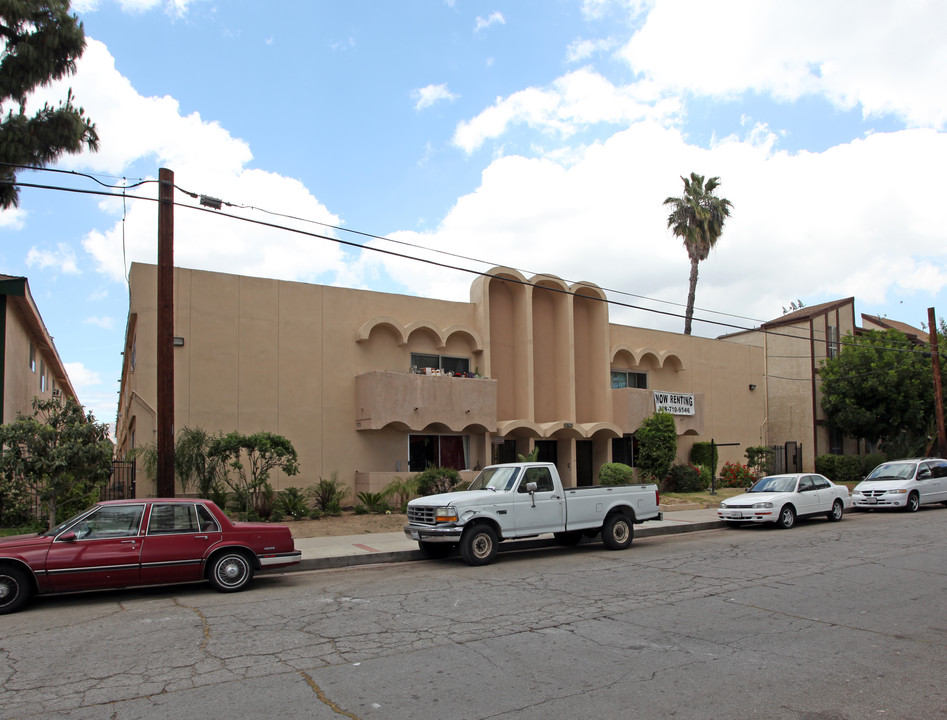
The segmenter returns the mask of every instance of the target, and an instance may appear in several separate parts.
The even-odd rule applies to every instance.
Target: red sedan
[[[282,567],[298,563],[301,557],[286,526],[231,521],[214,503],[206,500],[182,499],[151,499],[102,502],[44,533],[0,538],[0,615],[20,610],[34,594],[43,594],[208,580],[219,592],[241,591],[249,584],[255,571]]]

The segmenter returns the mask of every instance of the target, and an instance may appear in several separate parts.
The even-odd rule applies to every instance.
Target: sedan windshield
[[[911,479],[914,475],[916,463],[885,463],[875,468],[865,479],[866,481],[893,479]]]
[[[83,516],[91,512],[94,508],[88,508],[77,514],[65,521],[45,532],[39,534],[50,537],[54,537],[77,521]]]
[[[756,482],[749,490],[749,492],[794,492],[796,484],[796,478],[792,476],[774,476],[772,477],[765,477]]]
[[[496,491],[505,491],[512,490],[520,468],[510,467],[495,467],[484,469],[470,485],[467,490],[479,490],[490,489]]]

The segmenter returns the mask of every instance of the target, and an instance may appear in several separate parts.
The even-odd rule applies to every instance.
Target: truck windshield
[[[467,490],[476,490],[491,489],[495,491],[510,491],[514,486],[519,472],[519,468],[511,467],[493,467],[484,469],[469,486]]]

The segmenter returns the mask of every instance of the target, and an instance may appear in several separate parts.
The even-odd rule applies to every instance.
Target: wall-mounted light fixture
[[[173,339],[173,346],[176,347],[183,347],[185,343],[183,337],[175,336]]]
[[[754,391],[756,389],[757,385],[755,384],[749,384],[749,389],[750,391]]]

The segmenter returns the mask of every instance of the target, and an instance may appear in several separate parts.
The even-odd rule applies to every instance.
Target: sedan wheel
[[[844,511],[843,504],[841,500],[837,500],[833,503],[832,510],[826,515],[830,521],[839,521],[842,519]]]
[[[778,527],[784,529],[788,529],[794,526],[796,518],[796,514],[793,507],[790,505],[785,505],[780,511],[777,522]]]
[[[210,583],[220,592],[235,592],[243,589],[251,582],[253,575],[253,566],[244,554],[237,552],[228,552],[220,555],[213,561],[209,576]]]
[[[25,572],[14,566],[0,567],[0,614],[6,614],[18,611],[28,602],[32,594],[32,586]]]

